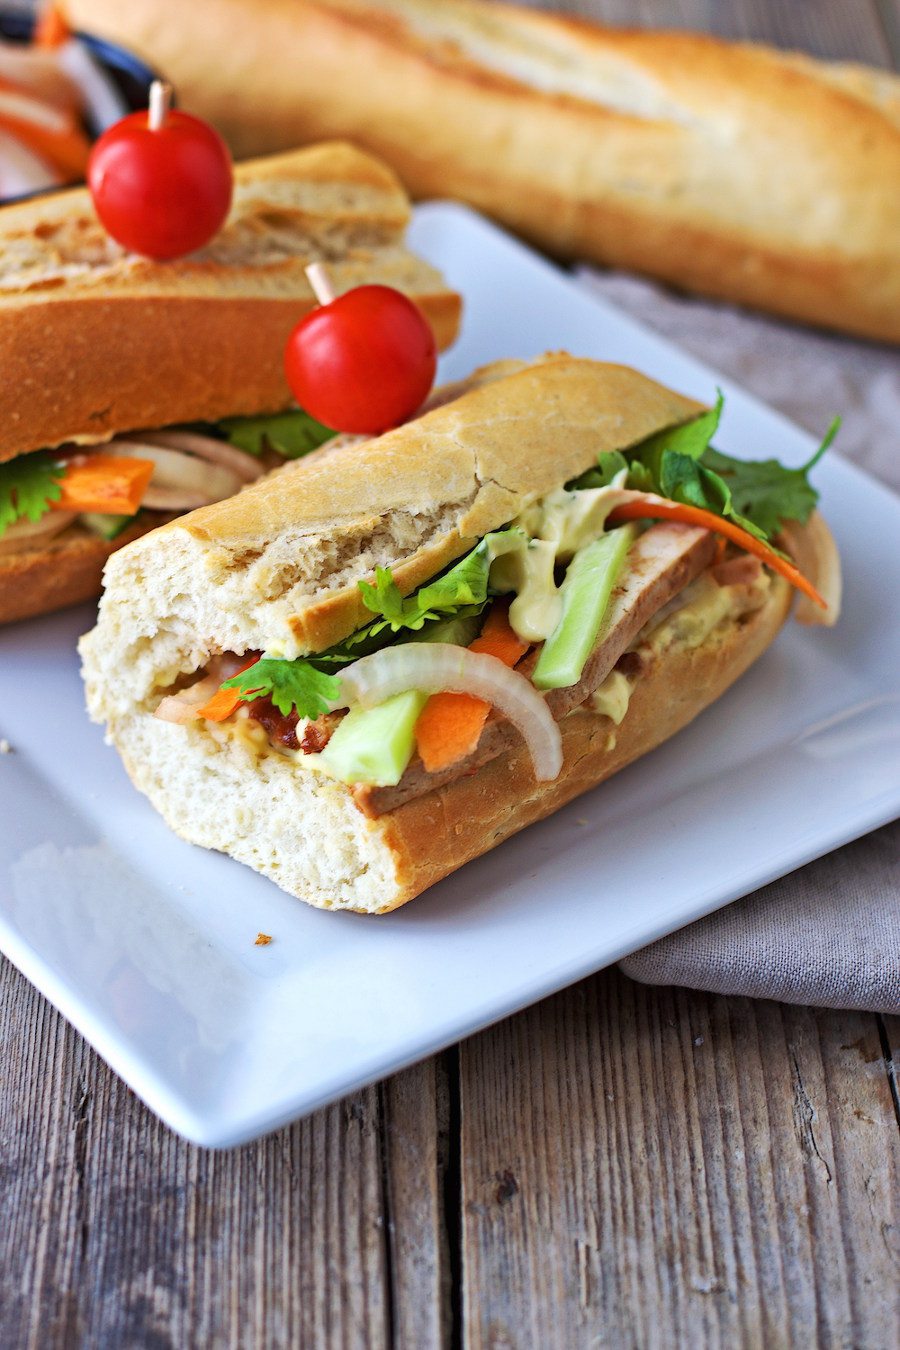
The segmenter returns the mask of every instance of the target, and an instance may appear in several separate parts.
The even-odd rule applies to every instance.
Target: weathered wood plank
[[[450,1265],[444,1211],[444,1182],[450,1149],[448,1088],[443,1057],[438,1057],[390,1079],[383,1086],[383,1141],[386,1175],[386,1206],[389,1217],[389,1238],[393,1342],[398,1350],[437,1350],[448,1341],[450,1322]]]
[[[892,65],[892,54],[886,30],[894,0],[854,0],[850,3],[837,3],[831,0],[730,0],[725,4],[718,0],[523,0],[534,8],[567,11],[615,25],[638,27],[684,28],[712,32],[726,37],[772,43],[778,46],[801,49],[823,58],[864,61],[877,65]]]
[[[0,1095],[0,1345],[41,1350],[78,1345],[204,1346],[303,1345],[334,1347],[439,1347],[443,1314],[439,1150],[446,1152],[446,1105],[436,1061],[360,1093],[273,1137],[231,1153],[213,1153],[185,1144],[159,1123],[8,963],[0,964],[0,1056],[5,1067]]]
[[[693,1345],[832,1344],[875,1348],[892,1342],[896,1319],[893,1232],[898,1160],[897,1134],[874,1016],[825,1012],[637,986],[610,971],[467,1043],[462,1050],[464,1256],[467,1344],[481,1346]]]

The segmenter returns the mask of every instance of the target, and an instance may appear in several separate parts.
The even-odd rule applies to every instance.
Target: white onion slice
[[[210,699],[219,687],[221,680],[218,676],[208,675],[190,687],[163,698],[152,715],[163,721],[182,724],[195,719],[198,715],[198,709]]]
[[[365,707],[375,706],[402,692],[414,690],[429,694],[444,691],[467,693],[483,699],[505,716],[521,733],[530,752],[537,781],[549,781],[557,777],[562,766],[562,747],[560,731],[542,696],[528,679],[495,657],[450,644],[430,643],[407,643],[387,648],[360,659],[341,672],[342,697],[334,707],[347,707],[347,698]]]
[[[186,512],[211,504],[212,500],[208,494],[194,490],[150,486],[145,491],[141,504],[146,509],[169,512]]]
[[[263,465],[250,454],[226,442],[194,432],[178,430],[141,432],[139,439],[147,444],[184,452],[213,464],[219,465],[234,472],[245,482],[254,482],[266,472]]]
[[[19,520],[9,527],[0,537],[0,555],[7,555],[30,550],[44,545],[70,525],[75,518],[75,512],[51,510],[38,520],[33,522],[26,519]]]
[[[241,488],[242,482],[232,470],[205,462],[185,453],[138,440],[122,438],[110,443],[110,452],[121,457],[152,460],[155,466],[151,482],[142,499],[142,504],[152,509],[189,509],[231,497]]]

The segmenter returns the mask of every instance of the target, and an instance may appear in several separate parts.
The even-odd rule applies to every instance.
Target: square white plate
[[[396,913],[379,919],[313,911],[237,863],[178,841],[129,783],[118,759],[84,713],[74,640],[93,620],[90,606],[0,632],[0,731],[15,751],[0,758],[0,947],[170,1126],[197,1143],[221,1147],[244,1142],[454,1041],[892,818],[900,809],[900,626],[886,623],[884,598],[900,595],[900,501],[832,453],[816,476],[845,560],[846,615],[834,631],[790,628],[737,686],[673,741],[539,826],[533,827]],[[418,210],[411,240],[467,297],[462,339],[443,363],[442,376],[453,377],[495,357],[533,355],[550,347],[631,364],[687,393],[709,401],[720,383],[728,399],[719,445],[730,453],[802,463],[813,446],[807,435],[622,314],[585,295],[567,277],[464,208],[436,203]],[[260,929],[275,938],[267,948],[253,945]],[[835,409],[822,408],[823,432]]]

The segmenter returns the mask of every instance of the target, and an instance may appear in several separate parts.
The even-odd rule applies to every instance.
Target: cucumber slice
[[[622,568],[627,553],[637,534],[637,526],[630,525],[615,529],[578,551],[569,565],[560,590],[562,613],[556,628],[544,644],[532,676],[533,684],[540,689],[565,688],[577,683],[598,636],[614,584]]]
[[[80,518],[81,523],[93,533],[108,541],[115,539],[135,520],[136,515],[118,515],[94,513],[81,513]]]
[[[342,719],[322,754],[322,761],[335,776],[347,783],[363,783],[378,786],[393,786],[399,782],[413,753],[415,724],[428,696],[416,691],[406,691],[371,709],[354,708]]]

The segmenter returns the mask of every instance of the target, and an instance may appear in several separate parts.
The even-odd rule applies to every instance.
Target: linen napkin
[[[620,961],[620,968],[637,982],[683,986],[727,994],[838,1008],[900,1013],[900,823],[894,822]],[[817,333],[710,302],[678,296],[635,277],[580,270],[581,283],[724,372],[818,437],[835,409],[843,415],[839,451],[897,490],[900,486],[900,355],[892,349]]]

